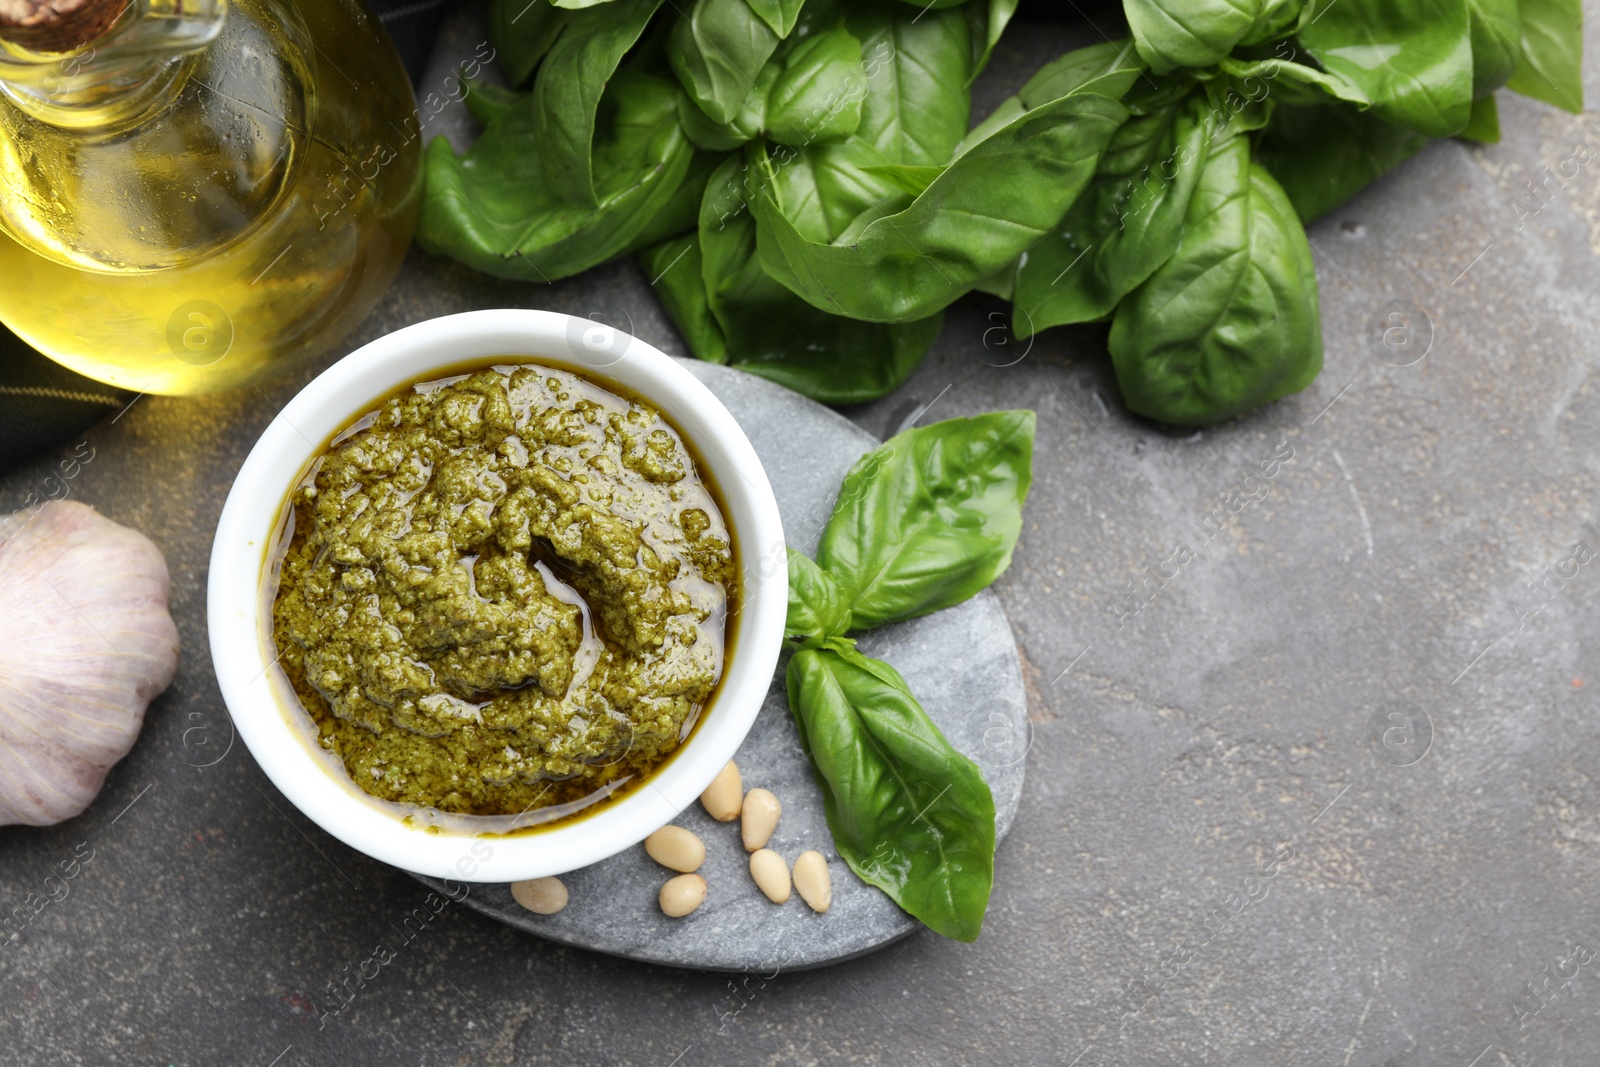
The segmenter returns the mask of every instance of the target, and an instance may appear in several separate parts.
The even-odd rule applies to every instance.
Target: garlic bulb
[[[159,549],[144,535],[106,519],[87,505],[61,500],[43,505],[32,517],[14,516],[16,531],[0,542],[0,824],[50,825],[79,814],[99,792],[109,768],[129,752],[141,726],[146,707],[174,678],[178,649],[177,632],[167,610],[168,570]]]

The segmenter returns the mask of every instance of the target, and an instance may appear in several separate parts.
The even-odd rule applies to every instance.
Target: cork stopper
[[[14,44],[37,52],[56,53],[73,51],[88,44],[106,31],[129,5],[130,0],[0,0],[0,37]]]

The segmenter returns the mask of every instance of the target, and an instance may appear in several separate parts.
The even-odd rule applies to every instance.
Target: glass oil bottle
[[[363,319],[392,279],[409,245],[419,205],[419,155],[410,85],[391,44],[359,0],[77,0],[18,0],[38,5],[35,20],[0,17],[0,320],[40,351],[82,374],[140,393],[188,394],[240,385],[324,351]]]

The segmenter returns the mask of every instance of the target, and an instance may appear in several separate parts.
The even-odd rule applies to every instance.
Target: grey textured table
[[[61,828],[0,830],[0,907],[19,906],[81,841],[95,859],[0,952],[0,1062],[23,1064],[623,1064],[650,1067],[762,1063],[1538,1067],[1593,1064],[1600,1053],[1600,913],[1593,891],[1600,864],[1600,568],[1585,566],[1536,603],[1526,589],[1581,541],[1600,551],[1600,346],[1600,169],[1591,161],[1518,227],[1528,181],[1600,138],[1592,122],[1514,98],[1502,104],[1502,145],[1441,143],[1314,228],[1328,367],[1308,392],[1204,434],[1168,435],[1121,412],[1098,330],[1054,331],[1030,347],[1010,344],[985,300],[960,303],[926,366],[896,395],[848,414],[879,436],[931,401],[933,417],[1026,404],[1040,413],[1036,483],[1015,565],[996,587],[1026,653],[1034,734],[1022,807],[998,858],[996,890],[983,939],[966,946],[921,933],[855,962],[749,985],[551,946],[449,905],[322,1030],[313,1003],[424,901],[423,886],[341,847],[288,807],[228,735],[204,646],[207,541],[233,470],[295,381],[196,401],[149,398],[89,435],[97,456],[71,484],[74,495],[149,533],[167,553],[185,656],[177,683],[151,710],[143,737],[87,814]],[[417,254],[364,336],[445,311],[500,304],[630,316],[639,336],[682,353],[635,266],[621,263],[551,288],[501,284]],[[1220,505],[1227,521],[1196,558],[1118,629],[1126,591]],[[1226,493],[1281,444],[1294,450],[1263,498],[1229,514]],[[1008,77],[1067,41],[1031,31],[1003,44],[996,78]],[[52,456],[0,480],[0,505],[15,506],[50,469]]]

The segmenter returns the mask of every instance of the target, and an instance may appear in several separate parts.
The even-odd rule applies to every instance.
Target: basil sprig
[[[1018,0],[524,0],[489,0],[491,37],[512,92],[475,87],[468,99],[485,130],[465,157],[438,139],[428,149],[419,243],[501,277],[551,281],[634,251],[694,355],[757,373],[829,404],[874,400],[903,383],[931,348],[947,306],[974,289],[1010,300],[1018,339],[1057,325],[1110,320],[1109,347],[1123,397],[1131,411],[1163,422],[1203,427],[1307,387],[1323,362],[1317,284],[1303,228],[1439,137],[1496,141],[1500,88],[1581,112],[1582,0],[1122,0],[1130,37],[1075,50],[1046,65],[974,126],[970,85],[1018,8]]]
[[[1035,416],[1032,411],[1004,411],[907,430],[859,461],[845,477],[835,509],[819,543],[818,564],[841,585],[850,602],[851,629],[869,629],[923,615],[962,602],[990,584],[1008,566],[1021,526],[1020,506],[1030,486]]]
[[[970,942],[979,936],[992,884],[995,843],[995,804],[979,768],[949,744],[911,693],[904,679],[887,663],[861,654],[850,639],[835,637],[796,652],[787,671],[788,692],[804,748],[824,789],[824,805],[837,850],[859,877],[885,891],[900,906],[937,933]]]
[[[786,672],[790,708],[818,781],[836,848],[855,873],[936,932],[965,942],[978,938],[992,885],[996,836],[994,798],[977,765],[950,745],[892,665],[862,654],[845,634],[918,616],[967,600],[1007,568],[1021,525],[1021,508],[1029,487],[1035,418],[1031,411],[1004,411],[905,431],[858,461],[845,478],[821,544],[820,563],[790,550],[787,634],[795,650]]]

